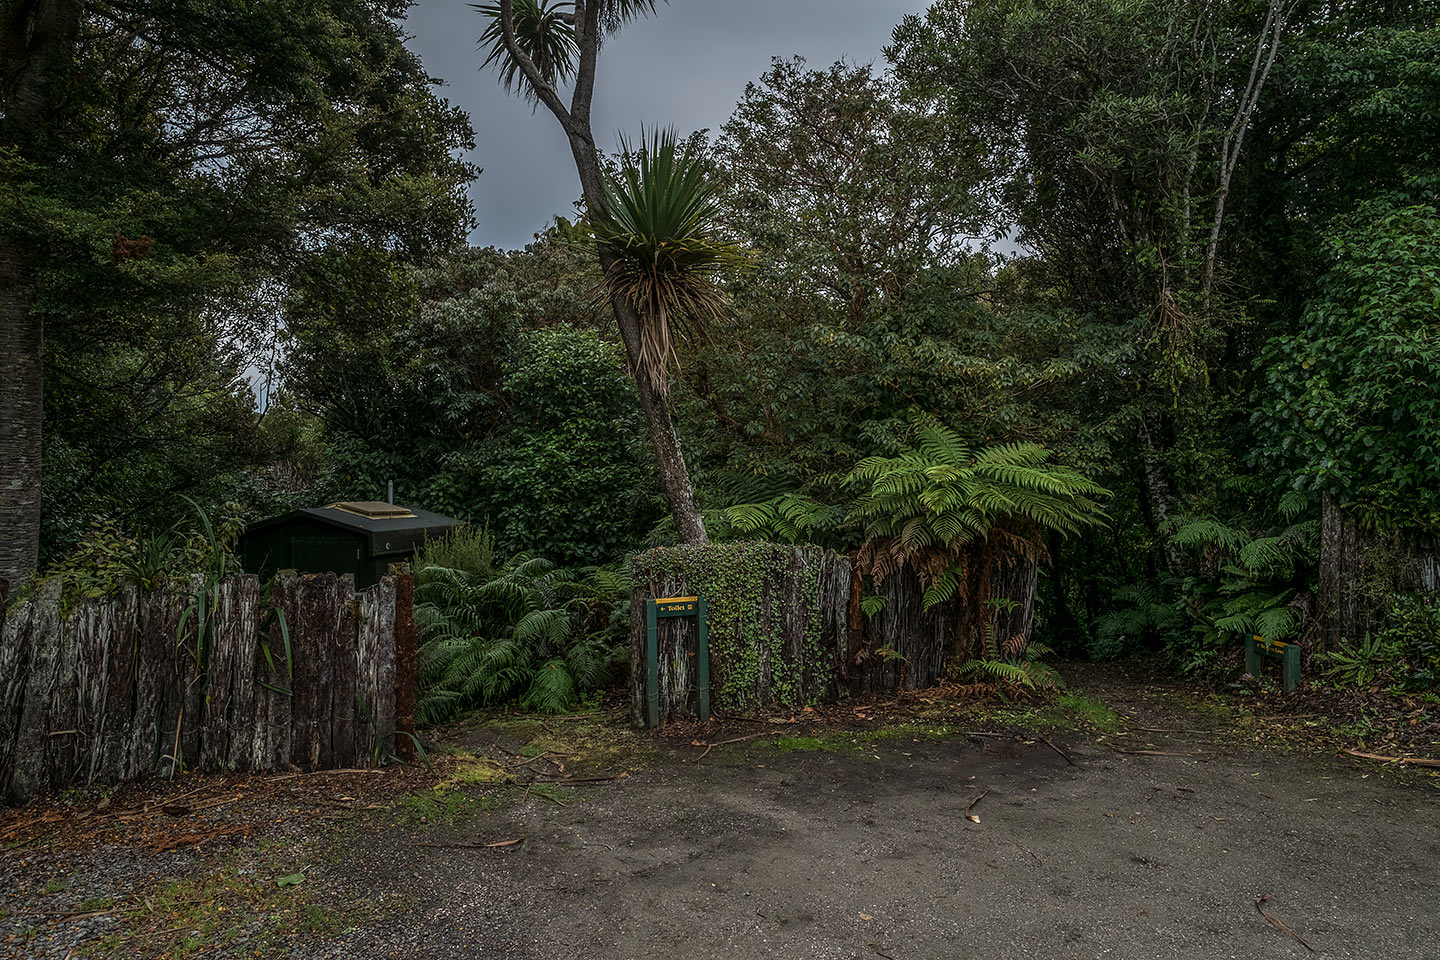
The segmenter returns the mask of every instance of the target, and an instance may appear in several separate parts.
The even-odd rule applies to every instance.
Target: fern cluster
[[[1289,514],[1287,526],[1256,531],[1237,529],[1206,518],[1179,518],[1172,523],[1172,543],[1201,552],[1201,571],[1180,583],[1183,603],[1196,622],[1193,628],[1207,646],[1215,647],[1252,633],[1273,640],[1291,640],[1302,627],[1301,605],[1297,602],[1307,591],[1307,582],[1318,555],[1319,521],[1294,522],[1297,518],[1291,504],[1280,505]]]
[[[556,713],[571,709],[610,681],[628,614],[628,583],[624,574],[611,568],[560,569],[545,559],[521,555],[500,571],[468,570],[431,564],[419,567],[415,617],[421,640],[418,658],[422,686],[416,709],[420,722],[437,723],[464,709],[514,703],[537,712]]]
[[[1164,640],[1184,671],[1191,672],[1211,667],[1222,650],[1235,648],[1244,636],[1257,635],[1274,640],[1295,640],[1302,631],[1318,552],[1320,531],[1317,519],[1303,519],[1307,504],[1303,496],[1292,493],[1275,505],[1276,525],[1248,527],[1223,522],[1207,516],[1175,516],[1162,532],[1187,557],[1185,572],[1148,585],[1126,585],[1112,595],[1120,606],[1096,621],[1096,654],[1118,656],[1146,641]]]
[[[1062,689],[1064,685],[1060,673],[1042,660],[1055,652],[1047,645],[1018,636],[1009,638],[1005,643],[998,643],[992,625],[984,630],[979,655],[972,657],[957,665],[951,671],[951,679],[962,684],[989,684],[1021,691],[1052,691]]]
[[[1070,534],[1102,523],[1104,512],[1098,500],[1109,492],[1072,469],[1053,463],[1050,451],[1034,443],[1016,443],[974,448],[955,430],[936,421],[920,424],[913,444],[892,457],[869,457],[857,464],[849,479],[862,490],[851,513],[864,527],[866,540],[891,542],[899,552],[910,554],[936,549],[951,552],[983,538],[1002,525],[1013,524]]]
[[[955,429],[925,418],[917,424],[912,442],[893,456],[872,456],[859,461],[841,485],[852,494],[844,504],[824,503],[804,493],[787,492],[763,501],[732,506],[716,514],[724,534],[790,543],[812,543],[831,546],[848,538],[848,546],[865,546],[870,553],[886,552],[900,560],[934,550],[955,557],[966,545],[1010,530],[1073,533],[1104,523],[1104,509],[1099,501],[1109,492],[1073,469],[1054,463],[1051,452],[1036,443],[1018,443],[973,447]]]

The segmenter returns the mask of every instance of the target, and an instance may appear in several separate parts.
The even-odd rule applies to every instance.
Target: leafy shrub
[[[208,514],[192,501],[193,525],[177,523],[169,527],[131,534],[115,521],[99,521],[63,560],[45,569],[39,580],[63,578],[66,604],[107,595],[128,584],[148,591],[190,574],[203,573],[213,581],[238,571],[239,565],[232,548],[244,528],[244,520],[231,511],[214,522]]]
[[[495,576],[494,557],[494,541],[487,528],[480,528],[467,525],[456,528],[445,535],[428,539],[415,554],[414,567],[419,572],[431,567],[445,568],[462,572],[468,576],[486,579]]]
[[[507,553],[523,549],[575,565],[603,563],[637,545],[648,523],[648,507],[640,494],[647,460],[637,445],[641,430],[634,393],[617,346],[602,340],[592,331],[559,326],[525,334],[503,384],[509,430],[475,451],[473,459],[474,483],[467,508],[487,516],[498,543]],[[460,458],[446,457],[446,467],[462,465]]]
[[[1392,647],[1398,659],[1397,683],[1409,691],[1428,691],[1440,688],[1440,603],[1411,595],[1398,598],[1392,607],[1381,635]]]
[[[436,723],[470,707],[493,707],[512,702],[531,710],[554,714],[571,709],[609,683],[628,623],[628,584],[623,575],[608,569],[563,570],[544,559],[522,555],[500,570],[489,568],[489,534],[471,531],[428,545],[420,558],[415,616],[421,639],[419,658],[421,689],[416,716],[423,722]],[[441,566],[432,560],[442,557],[467,566]]]
[[[1343,640],[1336,650],[1318,655],[1324,673],[1338,685],[1366,687],[1385,685],[1399,692],[1426,692],[1440,687],[1440,604],[1429,602],[1424,598],[1412,595],[1397,598],[1382,627],[1357,642]]]
[[[1378,487],[1388,489],[1397,515],[1433,522],[1440,507],[1433,479],[1440,470],[1440,446],[1433,441],[1440,421],[1440,393],[1436,389],[1434,372],[1440,363],[1440,339],[1435,338],[1435,291],[1440,289],[1440,201],[1433,182],[1414,180],[1403,190],[1364,203],[1330,225],[1325,238],[1331,259],[1316,296],[1307,305],[1298,330],[1269,340],[1256,362],[1257,384],[1252,422],[1256,441],[1250,458],[1257,471],[1308,490],[1333,492],[1345,499]]]
[[[1377,635],[1367,633],[1359,643],[1342,638],[1337,650],[1317,655],[1317,659],[1322,665],[1322,672],[1340,686],[1369,687],[1390,676],[1398,660],[1396,645]]]

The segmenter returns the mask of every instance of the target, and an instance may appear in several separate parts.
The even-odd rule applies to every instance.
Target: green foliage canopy
[[[1440,250],[1440,219],[1435,192],[1418,183],[1415,192],[1373,200],[1337,221],[1329,236],[1333,260],[1294,335],[1271,339],[1257,362],[1258,381],[1252,423],[1259,443],[1252,459],[1256,466],[1277,481],[1307,491],[1383,500],[1387,512],[1433,523],[1440,514],[1435,478],[1440,475]]]
[[[0,152],[0,235],[24,245],[35,256],[34,307],[45,315],[47,342],[46,431],[55,468],[46,470],[46,547],[61,552],[98,513],[135,522],[159,522],[180,510],[173,494],[189,490],[215,502],[261,456],[249,383],[270,368],[276,325],[287,298],[319,275],[316,267],[369,269],[376,259],[404,268],[462,241],[471,219],[463,187],[475,171],[457,156],[472,141],[465,116],[436,95],[419,59],[405,48],[400,23],[409,4],[400,0],[250,3],[239,0],[165,0],[153,3],[84,3],[74,71],[65,76],[52,137],[27,152]],[[333,284],[332,309],[343,310],[400,294],[404,269],[374,271],[366,283]]]

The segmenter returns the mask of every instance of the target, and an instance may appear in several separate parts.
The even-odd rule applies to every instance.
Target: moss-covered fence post
[[[644,724],[646,671],[646,601],[673,596],[702,596],[707,600],[713,713],[717,716],[743,715],[774,707],[794,708],[835,698],[849,648],[850,561],[840,555],[818,549],[749,541],[734,543],[656,549],[638,555],[633,562],[631,687],[632,719],[638,725]],[[662,723],[696,717],[698,632],[695,618],[661,619],[658,624],[660,719]]]

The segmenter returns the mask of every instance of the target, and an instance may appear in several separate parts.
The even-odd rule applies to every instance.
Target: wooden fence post
[[[414,736],[415,732],[415,703],[417,679],[416,660],[418,642],[414,619],[414,600],[416,583],[413,574],[407,570],[398,574],[396,578],[395,621],[394,629],[395,659],[394,691],[395,699],[395,754],[403,760],[413,761],[416,756]]]
[[[357,756],[357,722],[364,723],[358,717],[356,649],[359,641],[359,622],[353,576],[348,574],[340,578],[338,618],[329,653],[331,673],[331,718],[328,764],[334,767],[356,767],[359,763]]]

